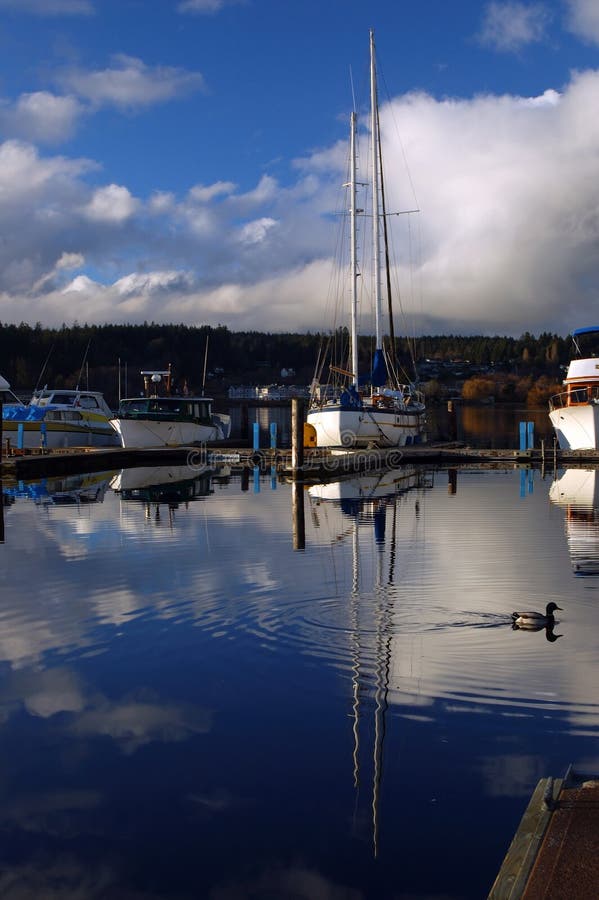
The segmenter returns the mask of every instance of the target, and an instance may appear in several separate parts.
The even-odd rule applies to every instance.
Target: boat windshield
[[[119,416],[123,418],[131,417],[140,418],[146,416],[161,418],[182,418],[210,420],[210,401],[206,399],[189,399],[181,397],[141,397],[139,398],[122,400],[119,407]]]

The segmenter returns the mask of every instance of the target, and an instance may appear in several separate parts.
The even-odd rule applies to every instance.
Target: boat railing
[[[571,406],[582,405],[590,403],[599,403],[599,385],[590,385],[568,390],[552,396],[549,401],[550,411],[565,408]]]

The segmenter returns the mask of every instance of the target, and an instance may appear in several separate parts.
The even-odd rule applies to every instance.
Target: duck
[[[535,630],[554,625],[555,621],[554,612],[557,610],[563,610],[554,602],[548,602],[545,613],[534,611],[515,611],[511,615],[513,625],[519,628],[527,628]]]

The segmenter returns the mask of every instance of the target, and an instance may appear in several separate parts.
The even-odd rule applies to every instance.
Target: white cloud
[[[196,185],[190,190],[189,195],[191,199],[200,203],[206,203],[221,195],[230,195],[235,189],[236,185],[231,182],[226,182],[220,181],[208,186]]]
[[[550,11],[544,3],[524,3],[513,0],[506,2],[502,0],[494,0],[485,7],[483,24],[479,37],[481,43],[502,52],[515,52],[532,43],[538,43],[545,39],[547,29],[552,17]]]
[[[242,0],[182,0],[177,7],[178,11],[182,13],[189,13],[206,15],[218,12],[227,5],[231,5],[235,3],[242,2]]]
[[[567,0],[569,11],[568,19],[567,23],[570,30],[579,37],[591,43],[599,44],[599,6],[596,0]]]
[[[91,0],[0,0],[0,9],[13,9],[22,13],[29,13],[41,16],[45,16],[49,17],[67,15],[89,15],[94,13],[94,7]]]
[[[149,67],[142,60],[121,54],[114,57],[112,67],[103,70],[91,71],[80,69],[73,69],[63,74],[58,81],[66,88],[96,106],[109,105],[130,109],[142,107],[172,99],[204,88],[204,77],[198,72],[189,72],[181,68],[164,66]]]
[[[60,192],[60,188],[64,183],[93,168],[93,164],[85,160],[70,159],[60,156],[45,159],[40,157],[36,148],[29,144],[15,140],[9,140],[0,145],[0,195],[2,206],[13,201],[28,200],[31,205],[39,200],[44,190],[52,191],[54,195]],[[0,209],[0,222],[3,216]]]
[[[90,201],[86,206],[84,212],[87,217],[97,222],[118,223],[123,223],[135,213],[139,205],[139,201],[134,198],[126,187],[110,184],[95,191]]]
[[[151,295],[160,292],[171,292],[175,290],[186,290],[193,286],[193,277],[188,272],[168,271],[137,273],[128,275],[118,280],[113,287],[121,296],[132,296],[140,294]]]
[[[14,105],[6,104],[0,106],[0,126],[4,132],[18,138],[46,143],[55,143],[69,138],[73,133],[78,120],[83,111],[81,104],[75,98],[68,96],[58,96],[45,91],[22,94]]]
[[[261,243],[266,237],[271,228],[275,227],[277,223],[275,219],[264,217],[248,223],[243,226],[240,232],[239,237],[240,242],[249,245]]]
[[[252,188],[240,191],[228,180],[192,186],[182,198],[166,191],[136,198],[126,185],[85,183],[92,163],[58,156],[43,157],[30,145],[13,141],[0,145],[0,318],[4,321],[41,321],[50,325],[73,321],[169,321],[223,323],[233,328],[322,329],[335,324],[325,310],[337,229],[335,211],[340,211],[347,154],[338,143],[296,163],[296,181],[287,187],[266,175]],[[534,97],[491,96],[439,101],[425,94],[410,94],[381,109],[386,155],[388,209],[421,209],[420,215],[393,217],[402,232],[396,240],[397,269],[406,308],[418,308],[416,331],[507,332],[554,330],[565,334],[575,321],[592,319],[595,302],[592,286],[599,280],[599,121],[587,112],[599,105],[599,72],[589,71],[576,74],[560,94],[551,87]],[[402,160],[408,158],[418,200],[411,196]],[[397,134],[396,122],[401,124],[402,144]],[[408,247],[418,241],[411,259]]]

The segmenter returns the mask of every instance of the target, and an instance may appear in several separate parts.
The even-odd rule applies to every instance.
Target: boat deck
[[[490,900],[589,900],[599,896],[599,779],[591,778],[575,773],[570,769],[563,780],[550,778],[541,779],[536,787],[489,895]]]

